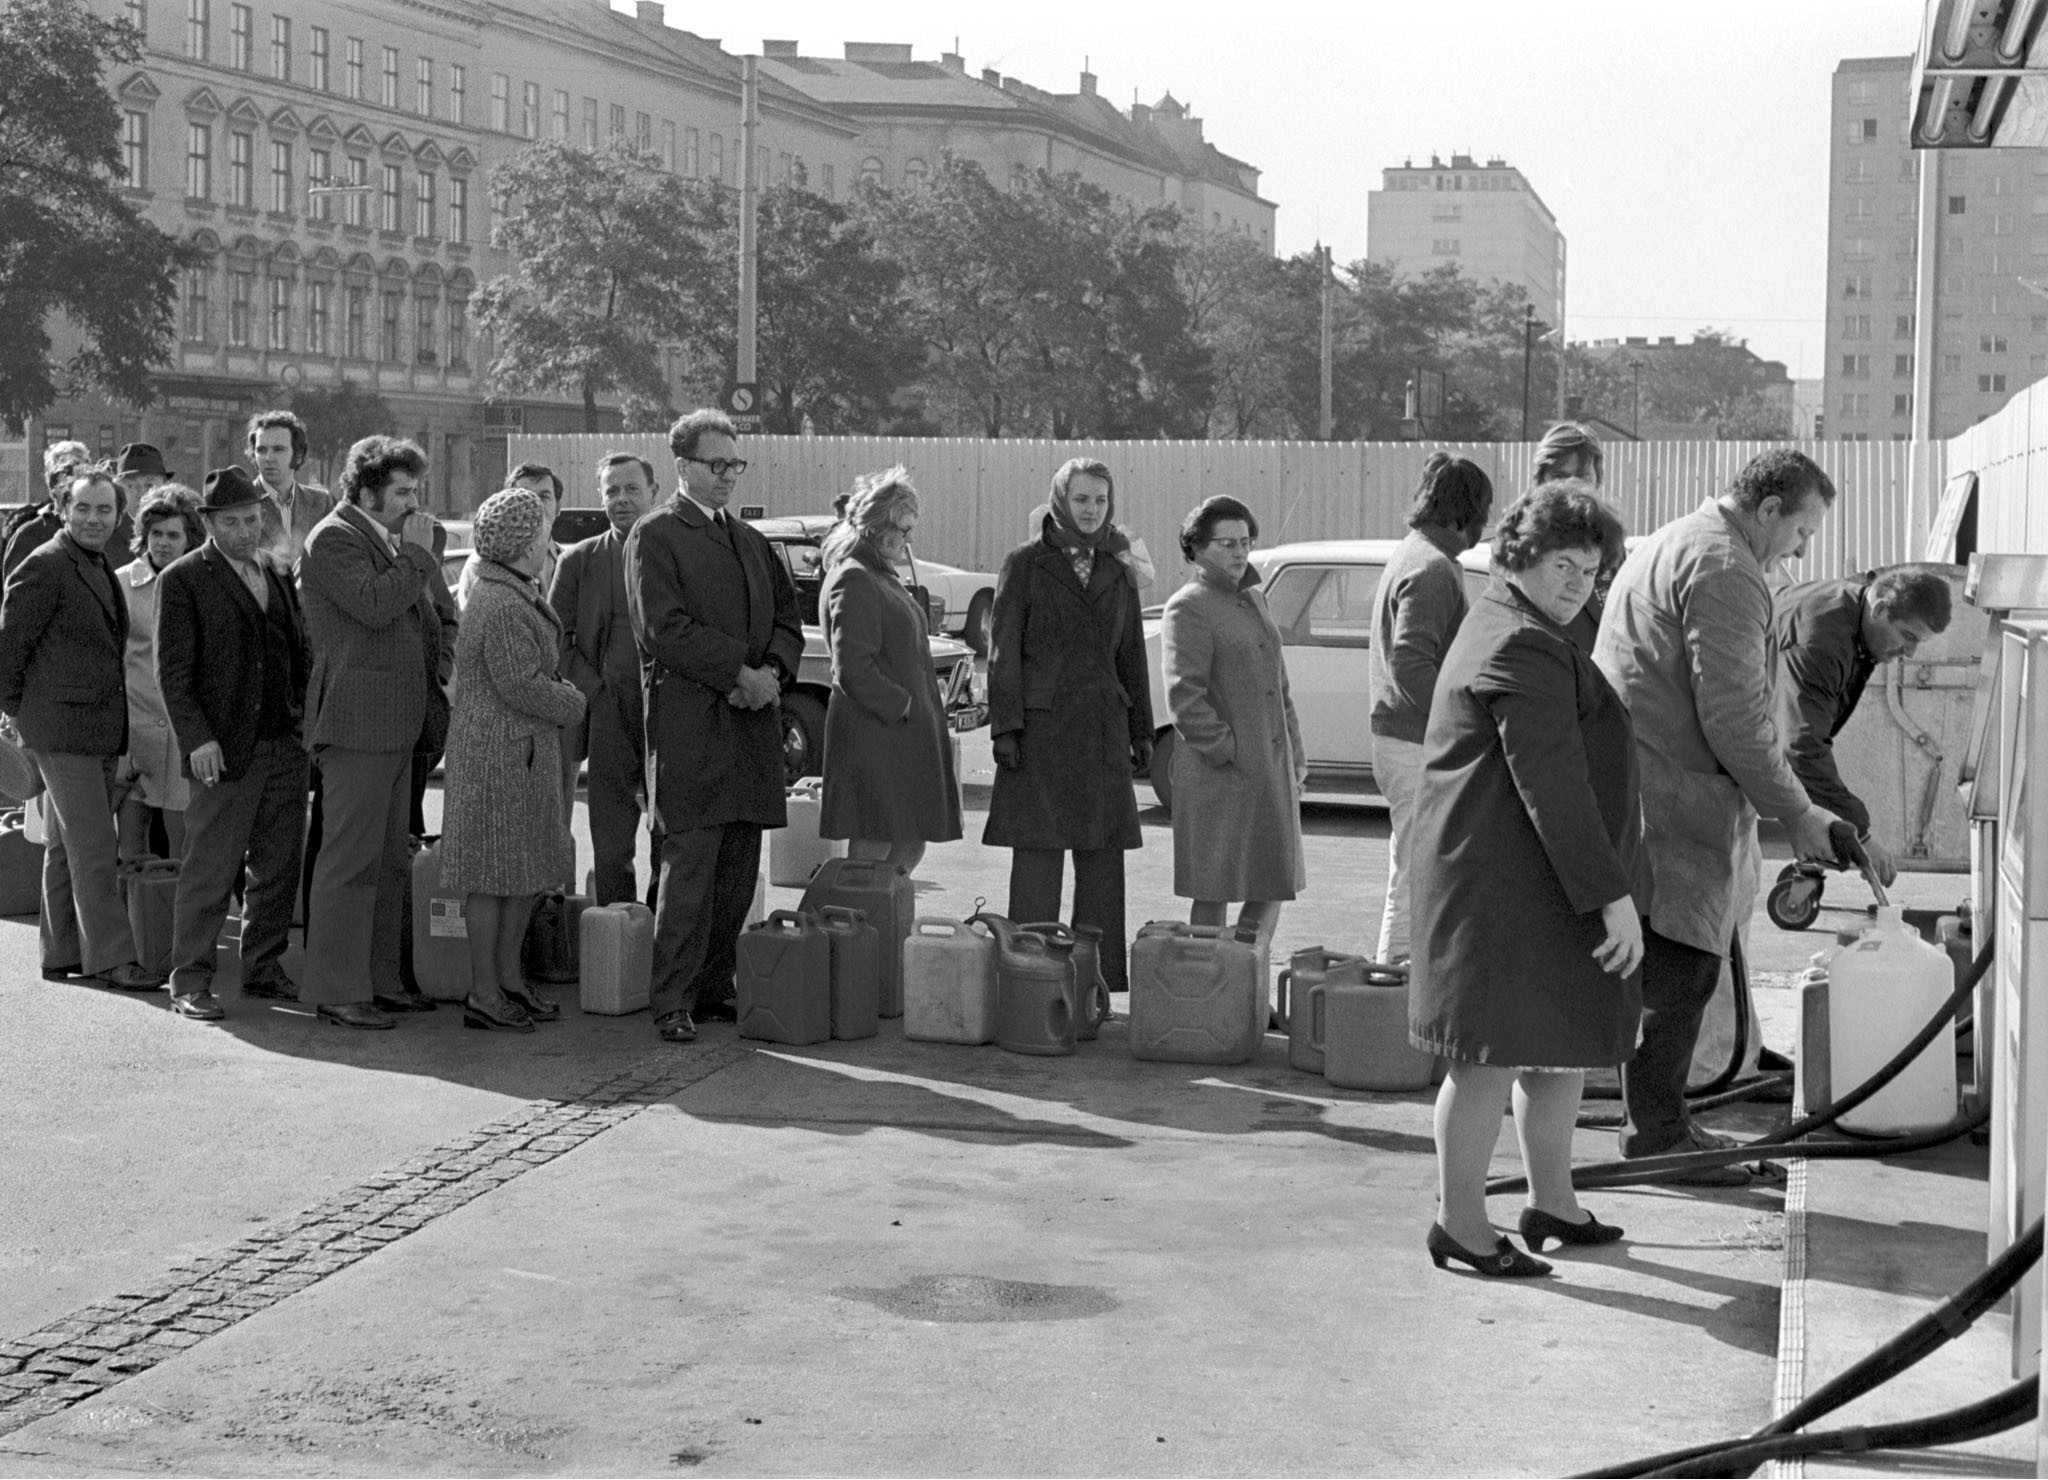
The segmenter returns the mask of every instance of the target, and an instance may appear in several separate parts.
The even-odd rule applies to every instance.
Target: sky
[[[1454,152],[1502,157],[1525,173],[1568,239],[1567,334],[1574,340],[1728,329],[1797,376],[1819,377],[1823,362],[1831,73],[1843,57],[1910,55],[1922,24],[1922,0],[1440,0],[1350,0],[1346,3],[1070,0],[982,6],[915,0],[769,0],[700,15],[671,0],[670,21],[719,38],[733,55],[757,52],[763,37],[799,41],[805,55],[838,56],[845,41],[910,42],[918,60],[959,49],[971,74],[990,67],[1055,92],[1074,92],[1085,61],[1119,107],[1171,93],[1204,119],[1209,142],[1262,170],[1261,193],[1277,204],[1277,249],[1288,254],[1327,240],[1340,263],[1366,256],[1366,205],[1384,167]]]

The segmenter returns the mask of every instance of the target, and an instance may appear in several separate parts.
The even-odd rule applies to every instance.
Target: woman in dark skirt
[[[1507,511],[1495,536],[1493,578],[1445,654],[1426,735],[1414,857],[1430,861],[1414,875],[1410,1041],[1450,1060],[1435,1115],[1440,1219],[1429,1231],[1428,1252],[1438,1268],[1455,1259],[1493,1277],[1544,1275],[1551,1265],[1515,1250],[1487,1219],[1484,1181],[1509,1093],[1530,1191],[1519,1229],[1534,1254],[1552,1239],[1571,1244],[1605,1243],[1622,1235],[1580,1208],[1571,1184],[1570,1151],[1585,1068],[1620,1065],[1632,1052],[1640,1010],[1641,927],[1635,886],[1640,800],[1631,724],[1622,702],[1567,631],[1600,574],[1623,558],[1622,526],[1585,482],[1571,480],[1541,485]]]

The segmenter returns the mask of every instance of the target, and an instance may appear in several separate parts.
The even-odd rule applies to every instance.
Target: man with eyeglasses
[[[716,410],[697,410],[679,419],[669,431],[678,485],[676,495],[634,525],[624,544],[626,601],[641,661],[648,760],[650,826],[662,834],[651,1003],[660,1038],[680,1044],[696,1040],[696,1014],[724,1016],[734,979],[737,943],[758,876],[762,829],[786,825],[783,741],[778,696],[797,668],[804,643],[794,586],[765,538],[727,509],[745,466],[732,422]]]

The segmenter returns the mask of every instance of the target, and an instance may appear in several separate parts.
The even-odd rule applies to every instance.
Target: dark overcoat
[[[124,665],[129,616],[113,567],[101,552],[91,552],[62,532],[31,551],[6,579],[4,601],[0,603],[0,710],[15,717],[24,744],[32,751],[99,756],[119,755],[127,750],[128,720]]]
[[[1580,1068],[1618,1065],[1633,1054],[1641,1005],[1639,972],[1622,979],[1604,972],[1591,954],[1604,937],[1601,908],[1631,891],[1640,836],[1640,794],[1630,716],[1600,670],[1569,635],[1496,574],[1447,651],[1432,702],[1414,827],[1410,1036],[1416,1045],[1458,1060],[1516,1067]]]
[[[961,808],[949,733],[930,650],[927,613],[892,571],[874,568],[857,555],[840,561],[826,575],[820,591],[820,619],[832,659],[832,683],[823,749],[822,837],[904,842],[954,841],[962,836]]]
[[[266,692],[273,683],[284,688],[290,709],[302,715],[311,659],[295,583],[259,555],[256,561],[268,584],[268,600],[291,632],[288,672],[266,672],[268,614],[259,605],[227,556],[210,540],[165,568],[158,581],[157,678],[188,777],[192,751],[211,741],[222,746],[222,779],[231,782],[242,779],[255,757]]]
[[[992,735],[1021,734],[1022,763],[1016,770],[997,768],[983,842],[993,846],[1058,850],[1133,849],[1142,845],[1132,785],[1134,743],[1149,744],[1153,733],[1149,680],[1136,592],[1124,565],[1108,551],[1098,551],[1085,589],[1067,552],[1039,538],[1014,549],[1003,561],[993,606],[988,669]]]
[[[637,522],[624,547],[628,610],[641,656],[647,744],[647,787],[652,822],[671,833],[741,822],[772,828],[786,825],[784,760],[779,704],[748,711],[726,702],[743,666],[760,667],[772,656],[793,676],[802,657],[803,635],[793,584],[764,536],[740,519],[730,519],[723,535],[696,503],[679,493]]]
[[[395,549],[380,527],[352,503],[341,503],[312,529],[297,567],[303,611],[313,662],[308,685],[304,730],[309,750],[325,745],[370,753],[413,752],[422,735],[432,704],[438,704],[446,654],[454,638],[452,604],[442,605],[438,564],[428,549],[402,540]]]

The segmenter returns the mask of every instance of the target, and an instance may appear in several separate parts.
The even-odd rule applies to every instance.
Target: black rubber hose
[[[1687,1094],[1687,1108],[1690,1113],[1702,1113],[1752,1098],[1768,1089],[1792,1083],[1793,1075],[1785,1072],[1773,1072],[1742,1079],[1729,1088],[1713,1094]],[[1582,1112],[1578,1118],[1579,1127],[1590,1129],[1613,1129],[1625,1124],[1625,1118],[1602,1114],[1590,1115]]]
[[[1709,1109],[1747,1097],[1749,1092],[1726,1099],[1720,1097],[1733,1083],[1749,1052],[1750,996],[1745,953],[1738,934],[1731,938],[1730,968],[1736,1018],[1735,1041],[1727,1064],[1705,1085],[1686,1088],[1685,1095],[1689,1110],[1697,1111]],[[1583,1099],[1617,1102],[1621,1097],[1620,1086],[1604,1084],[1585,1090]]]

